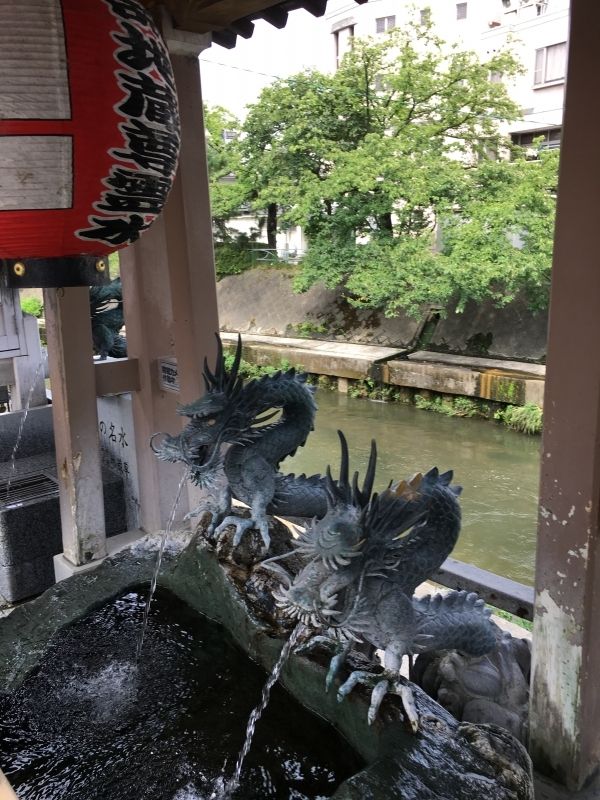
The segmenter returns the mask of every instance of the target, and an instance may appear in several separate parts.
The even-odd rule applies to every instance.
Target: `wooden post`
[[[159,463],[149,448],[150,437],[158,431],[175,432],[182,424],[176,413],[177,404],[191,401],[203,393],[202,364],[205,354],[212,360],[216,351],[214,334],[218,331],[218,321],[210,207],[198,56],[210,43],[210,36],[173,31],[168,24],[162,28],[171,53],[177,86],[182,127],[182,146],[177,177],[162,215],[140,241],[121,253],[121,270],[129,356],[139,360],[141,390],[134,395],[133,407],[140,486],[141,525],[146,531],[163,528],[169,516],[183,466]],[[170,391],[160,380],[159,363],[169,358],[177,360],[179,391]],[[183,502],[178,520],[187,508]]]
[[[531,701],[530,708],[530,751],[537,768],[573,789],[579,789],[600,765],[600,578],[597,561],[600,556],[600,361],[597,354],[600,337],[600,270],[598,250],[598,225],[600,218],[600,153],[595,136],[600,122],[600,108],[594,100],[600,68],[600,52],[597,35],[600,28],[600,3],[572,0],[570,46],[564,127],[562,142],[549,329],[536,577]]]
[[[56,453],[64,556],[75,566],[81,566],[106,555],[106,542],[94,366],[89,297],[89,289],[85,287],[44,289],[44,299]]]
[[[39,331],[37,320],[32,316],[27,315],[22,318],[27,354],[13,359],[15,387],[14,398],[11,394],[11,407],[13,411],[23,409],[29,401],[30,407],[46,405],[45,374],[45,367],[41,349]]]

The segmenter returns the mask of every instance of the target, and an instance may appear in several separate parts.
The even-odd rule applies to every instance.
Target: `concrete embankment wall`
[[[469,302],[463,313],[457,314],[453,308],[446,309],[446,315],[430,314],[428,320],[411,318],[404,314],[388,319],[380,310],[354,309],[340,292],[317,284],[304,294],[293,293],[293,272],[285,269],[255,269],[236,276],[224,277],[217,286],[221,328],[225,331],[274,336],[299,337],[403,348],[415,348],[426,324],[427,348],[418,345],[419,349],[457,355],[542,363],[545,358],[547,319],[546,313],[533,314],[521,298],[504,308],[498,309],[488,302],[481,303]]]
[[[301,365],[307,372],[338,377],[341,391],[346,389],[348,380],[371,379],[380,383],[420,390],[473,397],[518,405],[531,403],[542,406],[545,369],[546,317],[532,314],[521,300],[503,309],[495,309],[489,304],[469,304],[462,315],[449,308],[446,315],[431,312],[426,319],[417,320],[403,315],[388,320],[380,311],[353,309],[339,292],[315,286],[300,296],[292,290],[293,273],[285,270],[259,269],[223,279],[218,286],[220,321],[225,341],[233,346],[238,331],[243,334],[245,360],[262,365],[286,361]]]

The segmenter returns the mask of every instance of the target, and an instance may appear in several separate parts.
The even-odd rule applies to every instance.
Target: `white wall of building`
[[[525,67],[525,74],[516,78],[510,94],[519,104],[522,110],[522,119],[511,125],[511,131],[530,131],[558,127],[562,125],[566,68],[567,46],[559,47],[568,41],[569,11],[568,0],[548,0],[545,12],[537,16],[536,3],[532,3],[503,15],[501,25],[481,34],[479,50],[483,56],[489,55],[512,39],[515,52]],[[537,51],[551,52],[560,50],[562,65],[555,64],[557,79],[546,80],[544,75],[536,76]],[[551,64],[547,58],[545,67],[550,68]],[[547,76],[553,77],[550,71]]]
[[[418,0],[414,3],[399,3],[395,0],[372,0],[362,5],[344,0],[331,0],[324,20],[331,33],[329,65],[334,68],[342,40],[347,45],[349,32],[358,37],[382,37],[381,28],[388,27],[391,20],[399,27],[410,18],[428,10],[437,31],[446,41],[459,44],[478,53],[483,58],[490,57],[496,51],[510,45],[525,69],[525,74],[514,79],[508,87],[511,96],[522,108],[522,118],[509,126],[510,132],[532,131],[560,127],[564,100],[564,69],[560,78],[536,83],[536,51],[546,48],[550,58],[559,54],[556,46],[568,41],[569,0],[467,0],[461,3],[454,0]],[[545,67],[555,67],[560,72],[557,65],[546,59]],[[563,53],[566,66],[566,46]]]

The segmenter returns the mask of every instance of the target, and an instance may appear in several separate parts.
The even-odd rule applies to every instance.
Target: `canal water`
[[[380,491],[391,480],[397,480],[436,466],[442,471],[454,469],[454,482],[464,487],[461,502],[463,513],[462,532],[452,556],[514,580],[532,585],[534,576],[536,509],[538,493],[540,438],[517,433],[489,420],[448,417],[396,403],[384,403],[352,398],[333,392],[321,390],[317,394],[318,411],[315,430],[309,437],[306,446],[282,465],[282,470],[311,474],[324,471],[326,465],[331,464],[334,477],[339,469],[339,442],[336,431],[343,430],[349,443],[352,470],[358,469],[364,475],[372,437],[376,439],[379,453],[376,487]]]

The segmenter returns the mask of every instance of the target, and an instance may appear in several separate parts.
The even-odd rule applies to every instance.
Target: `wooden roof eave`
[[[301,8],[316,16],[322,16],[326,11],[327,0],[140,0],[144,6],[150,10],[155,10],[162,6],[167,9],[173,20],[173,24],[176,29],[197,33],[213,33],[213,42],[228,48],[235,47],[238,35],[247,38],[252,37],[255,19],[264,19],[275,27],[282,28],[286,26],[289,12]],[[367,0],[354,0],[362,5]]]

